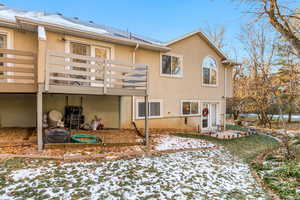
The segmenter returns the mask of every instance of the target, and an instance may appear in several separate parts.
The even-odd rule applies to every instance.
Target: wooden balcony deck
[[[45,86],[45,92],[54,93],[84,94],[105,95],[136,96],[143,96],[147,95],[148,73],[148,69],[146,65],[124,63],[113,60],[104,59],[61,52],[53,51],[48,51],[46,61]]]
[[[35,53],[31,52],[0,48],[0,93],[33,93],[37,91],[36,61],[37,59]]]

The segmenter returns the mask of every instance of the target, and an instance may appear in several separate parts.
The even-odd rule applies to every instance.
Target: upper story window
[[[164,75],[174,77],[182,77],[182,57],[173,55],[163,54],[161,57],[161,75]]]
[[[7,36],[3,34],[0,34],[0,48],[7,48]],[[4,57],[4,54],[2,53],[0,53],[0,57]],[[0,62],[0,66],[2,66],[5,64],[2,62]],[[3,75],[4,73],[0,71],[0,75]]]
[[[215,59],[209,56],[208,56],[204,58],[203,65],[202,64],[203,84],[205,85],[209,85],[216,86],[217,84],[217,64]]]

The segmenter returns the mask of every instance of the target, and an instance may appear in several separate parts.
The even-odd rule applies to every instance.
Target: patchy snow
[[[17,170],[12,173],[10,177],[15,181],[19,181],[24,179],[26,178],[30,178],[30,179],[34,178],[40,174],[40,169],[19,169],[21,170]]]
[[[214,147],[215,145],[206,141],[198,139],[188,138],[179,137],[175,136],[168,135],[158,138],[156,138],[154,142],[156,143],[155,147],[153,148],[156,150],[162,151],[165,150],[174,150],[200,148],[207,148]]]
[[[181,200],[192,199],[266,199],[264,192],[251,175],[249,168],[246,164],[234,159],[227,151],[220,149],[213,149],[209,150],[174,153],[156,157],[145,157],[126,160],[99,162],[90,162],[58,163],[54,161],[45,161],[42,163],[29,163],[26,167],[30,171],[21,169],[8,171],[0,167],[0,199],[61,199],[65,200],[74,199],[92,199],[90,200],[102,199],[176,199]]]

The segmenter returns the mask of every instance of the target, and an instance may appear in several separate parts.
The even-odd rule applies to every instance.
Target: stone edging
[[[157,156],[166,154],[171,153],[181,152],[190,151],[195,151],[204,150],[217,149],[220,147],[216,145],[212,147],[195,148],[191,148],[172,150],[166,150],[162,151],[152,150],[151,151],[147,153],[146,151],[142,152],[134,152],[123,155],[120,153],[116,153],[116,156],[99,155],[91,156],[85,156],[81,155],[75,156],[54,156],[34,155],[30,155],[10,154],[0,154],[0,159],[21,158],[43,159],[63,160],[67,161],[90,160],[104,160],[102,161],[109,160],[119,160],[124,159],[141,157],[148,156]]]
[[[255,179],[262,187],[272,199],[273,200],[280,200],[279,196],[265,184],[258,174],[257,171],[250,166],[249,165],[250,171],[252,175]],[[263,152],[257,155],[252,159],[251,158],[251,162],[255,160],[257,158],[268,152],[266,151]],[[265,160],[265,156],[267,155],[264,155],[262,160],[259,161],[263,162]],[[269,151],[271,152],[275,150],[276,149],[272,149],[272,150]]]

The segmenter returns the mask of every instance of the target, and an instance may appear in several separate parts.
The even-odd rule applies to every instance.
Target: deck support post
[[[43,94],[41,90],[40,89],[41,86],[40,85],[38,90],[37,97],[37,136],[38,150],[40,153],[43,149],[43,126],[42,128],[43,120],[42,122],[43,114],[43,107],[42,103],[43,99]]]
[[[148,95],[146,95],[145,98],[145,124],[144,128],[145,134],[144,133],[145,137],[146,145],[147,153],[149,153],[150,149],[149,133],[148,121],[149,115],[149,108]]]

